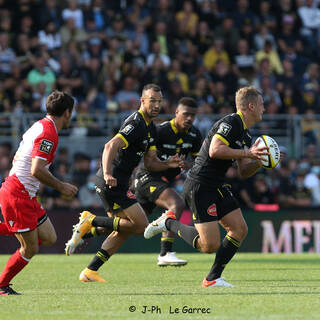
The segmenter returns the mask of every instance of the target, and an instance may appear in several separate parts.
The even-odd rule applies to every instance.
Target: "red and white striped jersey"
[[[34,123],[24,134],[23,138],[15,155],[13,161],[13,166],[6,181],[10,183],[10,178],[15,179],[16,176],[20,182],[28,192],[31,198],[34,197],[39,188],[40,181],[31,175],[31,168],[32,158],[39,158],[48,161],[47,169],[53,161],[55,156],[58,143],[58,132],[54,122],[50,117],[46,117]]]

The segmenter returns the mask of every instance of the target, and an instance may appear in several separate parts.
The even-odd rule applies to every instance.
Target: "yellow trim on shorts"
[[[220,194],[223,199],[223,195],[219,188],[217,188],[217,190]]]
[[[157,150],[156,146],[152,145],[153,146],[150,146],[149,150]]]

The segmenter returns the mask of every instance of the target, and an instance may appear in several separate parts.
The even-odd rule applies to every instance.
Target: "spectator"
[[[147,2],[146,0],[133,0],[133,4],[126,10],[126,16],[128,16],[128,19],[130,23],[134,26],[138,23],[142,23],[145,28],[148,28],[151,24],[152,20],[151,19],[151,13],[148,7]]]
[[[310,46],[315,47],[315,46],[317,42],[317,33],[320,27],[320,9],[316,7],[313,6],[314,2],[314,0],[306,0],[304,5],[303,5],[299,8],[298,9],[298,14],[301,19],[302,23],[302,27],[300,31],[302,36],[305,38]]]
[[[276,49],[276,45],[274,37],[269,31],[269,30],[267,26],[268,25],[262,24],[259,27],[259,32],[255,34],[254,39],[254,43],[256,50],[263,50],[265,45],[265,42],[268,40],[271,44],[273,49]]]
[[[107,79],[104,83],[102,92],[98,92],[96,89],[92,89],[91,92],[92,96],[87,98],[90,102],[91,100],[90,106],[91,112],[94,114],[99,113],[97,114],[102,114],[106,113],[110,114],[117,113],[119,110],[119,105],[115,98],[116,89],[114,81],[111,79]]]
[[[6,76],[10,74],[11,70],[11,64],[16,61],[16,55],[14,51],[10,46],[9,48],[9,37],[7,33],[3,32],[1,33],[0,34],[0,80],[5,78]]]
[[[71,89],[72,95],[78,97],[76,98],[80,98],[83,94],[83,81],[79,71],[78,68],[74,68],[72,67],[72,63],[69,57],[65,55],[62,55],[59,60],[60,66],[60,71],[56,74],[57,78],[56,84],[59,90],[65,91],[64,90],[65,87],[69,87]]]
[[[221,60],[224,61],[226,65],[230,65],[230,61],[228,53],[225,51],[224,46],[224,40],[222,39],[216,38],[213,43],[211,47],[205,53],[203,58],[203,62],[206,68],[210,71],[211,71],[215,68],[217,61]]]
[[[138,93],[137,92],[137,84],[136,84],[134,79],[130,77],[126,77],[123,81],[123,86],[121,90],[116,94],[115,99],[119,104],[119,108],[120,112],[124,115],[128,115],[139,106],[140,97]]]
[[[249,47],[249,45],[246,39],[240,39],[237,45],[237,52],[234,57],[234,62],[233,69],[238,78],[244,78],[248,80],[249,81],[252,79],[254,71],[255,65],[255,59],[254,55],[250,52]]]
[[[79,191],[79,196],[80,206],[83,208],[101,208],[102,204],[101,200],[95,191],[95,182],[94,184],[95,179],[95,175],[90,175],[88,178],[87,183],[80,188]]]
[[[147,57],[147,66],[150,67],[153,63],[153,61],[158,57],[162,60],[163,66],[166,68],[164,69],[168,69],[171,63],[171,59],[170,58],[167,54],[161,53],[161,46],[159,42],[157,41],[156,41],[152,43],[152,51]]]
[[[240,38],[240,35],[238,29],[234,26],[234,21],[230,15],[226,15],[223,19],[221,24],[219,25],[215,28],[213,33],[215,38],[225,39],[224,40],[224,46],[226,51],[232,56],[234,55],[237,47],[237,44]]]
[[[44,45],[46,46],[49,51],[53,50],[60,47],[62,43],[60,34],[57,32],[55,24],[53,20],[52,21],[48,21],[46,25],[44,30],[40,30],[38,34],[39,40],[39,44]]]
[[[28,73],[27,80],[30,85],[34,87],[36,87],[40,82],[44,82],[46,85],[46,93],[47,93],[51,92],[55,85],[56,79],[56,77],[54,73],[47,65],[46,60],[43,56],[39,55],[39,56],[35,58],[34,64],[34,68]]]
[[[189,91],[189,80],[187,74],[182,71],[180,61],[176,59],[174,59],[173,61],[172,59],[171,67],[168,73],[167,74],[168,80],[171,82],[175,80],[179,81],[181,85],[182,89],[185,93],[188,93]]]
[[[192,1],[186,1],[183,3],[183,7],[181,11],[177,12],[176,17],[177,31],[178,33],[182,38],[187,37],[191,37],[191,38],[195,37],[199,18],[197,13],[194,10]]]
[[[278,54],[272,47],[272,43],[268,40],[266,40],[264,46],[263,50],[259,50],[256,54],[256,59],[257,63],[260,63],[260,61],[266,58],[270,61],[270,71],[278,74],[282,74],[283,72],[283,68]]]
[[[277,27],[277,23],[275,15],[271,11],[271,4],[270,2],[266,0],[261,0],[260,3],[258,15],[259,25],[263,24],[274,33],[276,31]]]
[[[77,27],[75,23],[75,19],[71,17],[66,20],[65,20],[64,24],[60,29],[60,33],[62,44],[65,48],[67,46],[70,41],[75,41],[80,43],[84,42],[87,38],[87,34],[85,30]]]
[[[57,0],[45,0],[44,2],[39,9],[39,10],[38,14],[40,27],[43,28],[46,26],[49,21],[53,21],[57,30],[60,28],[62,23],[61,18],[61,12],[58,6],[57,5]]]
[[[68,5],[68,8],[63,9],[62,13],[62,17],[65,22],[71,18],[73,18],[74,19],[75,27],[79,29],[83,29],[84,24],[83,13],[81,9],[79,8],[78,7],[77,0],[69,0],[67,1]]]

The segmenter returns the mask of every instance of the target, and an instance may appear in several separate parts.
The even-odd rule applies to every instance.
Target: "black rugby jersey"
[[[226,172],[232,165],[235,160],[218,159],[210,158],[209,155],[209,149],[212,138],[215,136],[225,143],[225,144],[234,149],[244,149],[245,146],[249,148],[251,147],[252,139],[244,122],[242,113],[238,111],[239,112],[225,116],[214,124],[206,137],[193,166],[188,175],[189,179],[196,181],[208,187],[215,187],[224,183]]]
[[[201,147],[202,139],[201,133],[197,128],[193,126],[186,132],[179,132],[174,123],[175,117],[169,121],[164,122],[160,125],[156,125],[157,135],[157,140],[156,145],[157,151],[157,155],[160,160],[167,160],[170,156],[174,156],[176,154],[182,155],[186,157],[189,153],[192,157],[196,157]],[[166,177],[167,180],[171,182],[181,172],[181,168],[171,168],[165,171],[157,172],[153,172],[149,171],[142,167],[137,174],[138,179],[142,174],[148,173],[155,177]]]
[[[140,161],[144,153],[149,150],[156,149],[155,145],[156,141],[156,132],[154,122],[147,123],[141,110],[135,112],[125,120],[117,134],[125,143],[125,147],[119,150],[113,164],[113,168],[112,175],[119,180],[127,183],[133,171]],[[102,168],[100,167],[97,175],[103,178]]]

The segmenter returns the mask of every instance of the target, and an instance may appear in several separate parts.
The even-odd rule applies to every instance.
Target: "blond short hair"
[[[262,95],[261,94],[255,87],[251,86],[247,87],[244,87],[242,88],[237,91],[235,96],[236,108],[241,110],[245,110],[248,108],[248,104],[251,103],[257,104],[258,100],[258,97]]]

